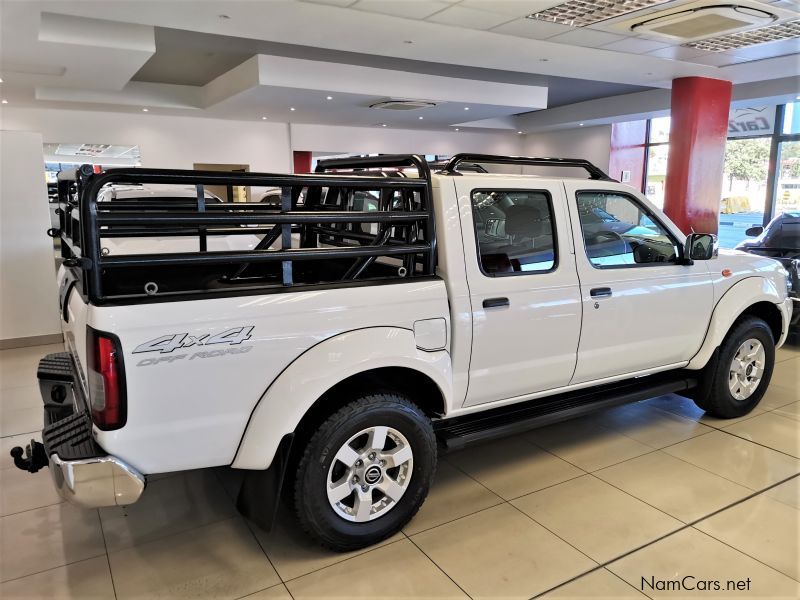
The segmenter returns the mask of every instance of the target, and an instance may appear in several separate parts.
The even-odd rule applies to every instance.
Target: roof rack
[[[589,174],[590,180],[615,181],[601,169],[589,161],[584,159],[537,157],[505,156],[463,153],[454,155],[447,163],[442,172],[451,175],[456,174],[458,165],[462,162],[497,164],[506,164],[524,166],[541,166],[576,167],[585,169]]]
[[[480,164],[464,162],[459,164],[459,172],[485,173],[490,172]],[[447,160],[437,160],[429,163],[429,167],[433,170],[440,172],[444,169],[449,161]]]

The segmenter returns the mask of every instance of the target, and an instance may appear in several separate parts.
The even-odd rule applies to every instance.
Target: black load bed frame
[[[47,231],[61,242],[61,255],[70,280],[85,300],[96,304],[148,302],[288,291],[308,287],[376,284],[436,276],[436,238],[430,167],[420,155],[381,155],[332,159],[318,162],[315,173],[294,175],[140,168],[123,168],[94,173],[92,165],[58,173],[58,203],[59,227]],[[211,288],[199,282],[197,286],[168,291],[145,287],[135,290],[114,290],[107,280],[138,269],[170,274],[211,272],[227,265],[233,270],[221,278],[227,284]],[[196,252],[108,255],[101,248],[101,238],[159,237],[197,237],[198,245]],[[610,180],[606,174],[588,161],[577,159],[515,157],[460,153],[449,160],[440,174],[457,176],[459,163],[583,167],[592,179]],[[195,187],[196,198],[136,201],[117,200],[97,203],[98,195],[107,184],[171,184]],[[295,281],[296,261],[323,261],[350,262],[327,280],[312,284]],[[281,208],[265,204],[232,202],[233,186],[259,186],[281,188]],[[209,236],[264,234],[262,242],[252,251],[208,251]],[[356,190],[379,192],[379,211],[343,210],[334,203]],[[378,257],[394,257],[404,261],[396,276],[361,278]],[[281,264],[280,281],[240,277],[250,265]],[[228,194],[227,202],[207,202],[205,187],[226,186]],[[348,229],[354,223],[378,223],[376,234]],[[301,232],[301,248],[292,248],[292,232]],[[402,209],[391,200],[402,197]],[[407,176],[408,169],[416,169],[416,177]],[[297,201],[305,191],[305,202],[300,206]],[[268,248],[280,239],[280,249]],[[323,203],[323,188],[328,190]],[[326,247],[317,247],[320,239]]]

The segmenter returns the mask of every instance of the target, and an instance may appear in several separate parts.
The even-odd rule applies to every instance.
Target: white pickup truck
[[[412,518],[426,497],[440,451],[566,419],[597,409],[673,392],[693,397],[699,406],[717,417],[737,417],[752,411],[767,390],[777,348],[786,337],[793,309],[787,274],[777,261],[733,251],[717,253],[713,235],[685,235],[645,197],[583,160],[457,155],[436,174],[416,155],[327,160],[308,176],[121,168],[97,174],[84,170],[59,175],[61,226],[49,233],[61,239],[63,262],[58,278],[66,352],[43,357],[39,367],[45,414],[44,441],[11,451],[19,467],[32,471],[48,466],[63,497],[85,507],[131,504],[144,492],[148,475],[223,465],[247,471],[239,496],[240,511],[268,528],[279,496],[291,502],[306,532],[338,551],[367,546],[393,534]],[[192,186],[197,195],[175,202],[96,202],[111,184]],[[238,185],[281,188],[281,205],[206,201],[204,185]],[[590,178],[488,174],[458,167],[463,163],[584,169]],[[120,252],[126,245],[106,240],[172,238],[181,244],[154,244],[152,252]],[[210,243],[236,235],[256,236],[256,245]]]

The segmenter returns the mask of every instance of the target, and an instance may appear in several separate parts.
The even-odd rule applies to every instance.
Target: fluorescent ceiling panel
[[[554,22],[576,27],[583,27],[633,12],[671,2],[671,0],[570,0],[554,7],[526,16],[530,19]]]
[[[714,52],[722,52],[765,43],[797,38],[800,38],[800,19],[741,32],[724,35],[687,43],[683,46]]]

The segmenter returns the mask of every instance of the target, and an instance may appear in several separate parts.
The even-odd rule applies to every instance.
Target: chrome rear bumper
[[[145,479],[143,475],[116,457],[108,456],[75,460],[63,460],[55,453],[49,456],[49,467],[57,490],[63,498],[71,503],[87,508],[130,505],[138,500],[145,488]]]
[[[56,488],[65,500],[85,508],[128,505],[137,501],[145,488],[146,480],[142,474],[119,458],[107,454],[96,442],[93,435],[93,427],[80,386],[76,385],[74,365],[69,353],[56,353],[45,357],[39,362],[38,374],[44,407],[44,428],[42,432],[42,442],[31,441],[27,448],[14,448],[11,453],[18,467],[33,473],[48,465]]]

